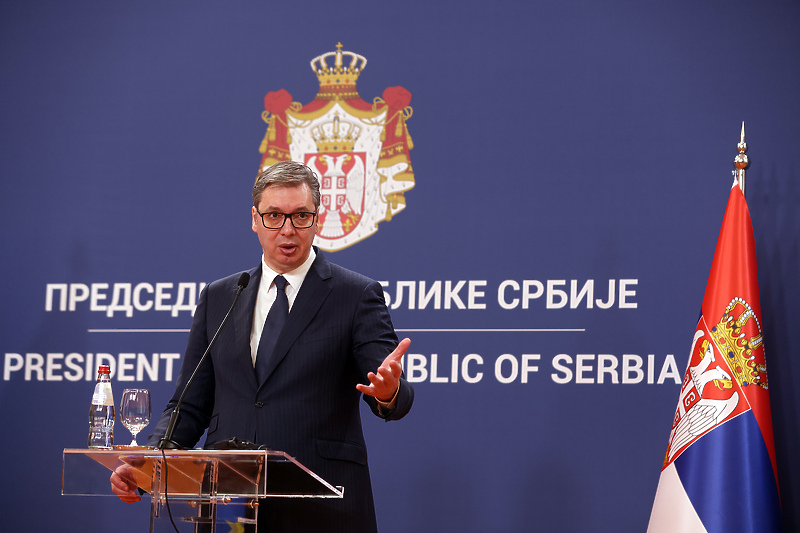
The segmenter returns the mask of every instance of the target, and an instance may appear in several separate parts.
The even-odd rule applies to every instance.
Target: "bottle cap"
[[[106,365],[100,365],[98,369],[98,373],[110,374],[110,366]]]

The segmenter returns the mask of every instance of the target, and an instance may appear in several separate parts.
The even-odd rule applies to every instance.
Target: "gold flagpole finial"
[[[733,171],[735,177],[743,193],[745,192],[745,171],[749,164],[749,160],[746,154],[747,146],[745,142],[745,124],[743,121],[742,125],[740,141],[737,146],[739,152],[735,158],[734,163],[736,170]]]

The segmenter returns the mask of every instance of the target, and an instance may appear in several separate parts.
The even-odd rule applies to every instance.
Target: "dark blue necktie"
[[[287,281],[282,275],[278,275],[274,280],[277,291],[276,299],[271,308],[265,321],[258,347],[255,368],[259,384],[263,383],[266,377],[268,363],[274,350],[277,339],[286,321],[289,311],[287,294],[286,296],[285,288]]]

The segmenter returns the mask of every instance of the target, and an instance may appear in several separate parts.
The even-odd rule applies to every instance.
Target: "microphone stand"
[[[203,363],[209,354],[210,350],[227,321],[238,300],[241,293],[248,284],[250,277],[248,273],[244,271],[239,278],[237,291],[233,302],[223,320],[194,370],[182,392],[171,414],[166,431],[163,438],[158,441],[157,449],[161,450],[170,449],[184,449],[181,445],[174,441],[172,437],[175,429],[183,400],[190,386]]]

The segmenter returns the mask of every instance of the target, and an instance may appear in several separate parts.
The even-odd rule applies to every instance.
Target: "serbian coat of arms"
[[[406,206],[404,192],[414,187],[414,175],[408,152],[414,147],[405,122],[413,115],[410,105],[411,93],[401,86],[389,87],[371,103],[364,101],[356,91],[356,81],[368,62],[365,57],[350,51],[343,51],[340,42],[334,50],[311,59],[311,68],[316,73],[320,86],[315,99],[306,105],[293,101],[290,93],[284,89],[267,93],[262,117],[267,124],[267,130],[260,147],[262,170],[279,161],[292,160],[306,164],[316,172],[320,180],[321,202],[315,244],[325,251],[336,251],[350,246],[374,234],[382,221],[388,221]]]
[[[710,327],[704,316],[700,317],[692,345],[689,365],[686,372],[665,458],[664,465],[668,465],[693,443],[710,431],[734,417],[752,409],[745,390],[748,386],[766,390],[768,386],[761,328],[758,317],[748,302],[737,297],[731,300],[718,323]]]

